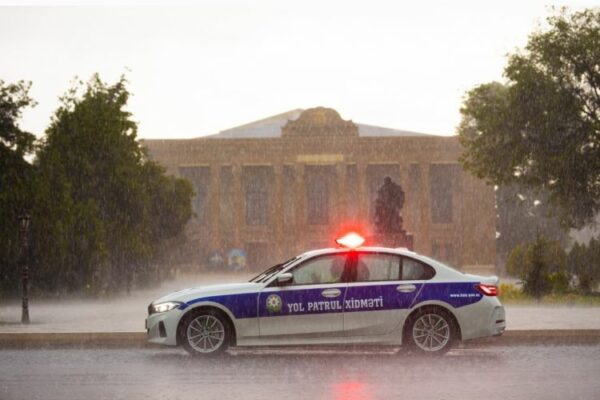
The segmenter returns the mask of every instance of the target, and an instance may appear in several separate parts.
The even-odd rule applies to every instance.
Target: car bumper
[[[466,340],[492,336],[499,336],[503,334],[506,328],[506,321],[504,308],[496,297],[484,297],[477,303],[457,309],[456,313],[461,329],[462,339]]]
[[[183,314],[184,313],[178,309],[177,309],[166,312],[153,314],[148,316],[145,321],[145,328],[147,332],[148,340],[151,343],[174,346],[177,345],[177,327],[180,319]]]

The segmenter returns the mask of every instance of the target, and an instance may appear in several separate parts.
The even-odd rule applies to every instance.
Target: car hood
[[[152,304],[156,304],[171,301],[176,301],[185,302],[196,299],[220,295],[224,295],[248,293],[258,292],[265,285],[252,282],[245,282],[243,283],[235,283],[223,284],[209,285],[190,288],[171,293],[153,301]]]

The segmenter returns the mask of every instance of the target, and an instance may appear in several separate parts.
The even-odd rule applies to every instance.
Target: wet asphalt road
[[[504,399],[600,399],[600,346],[526,346],[520,347],[491,347],[483,349],[457,349],[440,358],[424,358],[385,351],[375,352],[313,351],[245,352],[220,359],[194,359],[178,349],[66,349],[44,350],[0,350],[0,399],[44,400],[119,399],[275,399]]]

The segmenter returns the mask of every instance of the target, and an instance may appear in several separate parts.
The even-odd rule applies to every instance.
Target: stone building
[[[189,178],[196,192],[193,205],[196,216],[189,224],[187,234],[200,260],[206,260],[211,253],[236,248],[245,250],[250,268],[262,268],[309,249],[334,246],[334,236],[346,226],[358,224],[368,230],[372,229],[375,195],[385,176],[389,176],[405,190],[405,203],[402,212],[405,229],[414,236],[415,251],[446,261],[466,271],[493,273],[495,261],[495,210],[493,189],[478,179],[464,172],[457,161],[463,151],[456,137],[442,137],[371,126],[343,120],[335,110],[319,107],[306,110],[296,110],[201,138],[174,140],[145,140],[151,157],[166,167],[169,173]]]

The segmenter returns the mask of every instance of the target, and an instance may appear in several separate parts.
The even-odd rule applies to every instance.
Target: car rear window
[[[435,276],[435,271],[432,267],[414,259],[407,257],[403,257],[402,266],[402,280],[429,280]]]

